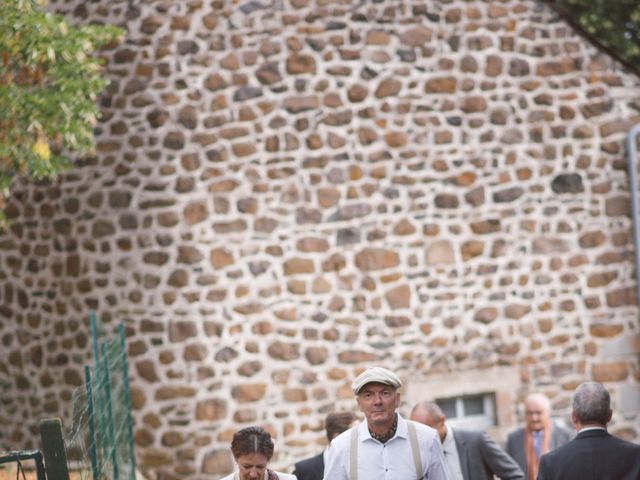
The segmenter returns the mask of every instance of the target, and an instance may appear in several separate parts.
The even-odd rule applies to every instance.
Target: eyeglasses
[[[540,416],[544,415],[545,412],[541,410],[537,410],[539,411],[527,411],[525,412],[526,416]]]

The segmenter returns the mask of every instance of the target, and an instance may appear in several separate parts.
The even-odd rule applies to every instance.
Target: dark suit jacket
[[[579,433],[571,442],[560,448],[542,456],[537,479],[542,480],[640,480],[640,445],[627,442],[611,435],[605,430],[589,430]]]
[[[322,454],[300,461],[295,464],[293,473],[297,478],[299,480],[322,480],[324,473],[324,463],[323,454]]]
[[[527,468],[527,464],[525,450],[525,428],[520,428],[508,435],[506,447],[506,451],[518,464],[526,476]],[[550,447],[551,451],[557,449],[571,440],[573,436],[573,432],[563,427],[554,424]]]
[[[521,480],[525,478],[523,473],[514,460],[507,455],[485,432],[460,430],[453,428],[453,435],[460,461],[461,469],[464,480],[493,480],[494,474],[502,480]]]

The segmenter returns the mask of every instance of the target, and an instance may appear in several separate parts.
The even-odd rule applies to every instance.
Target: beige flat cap
[[[391,371],[382,367],[370,367],[359,375],[353,382],[351,386],[354,394],[358,394],[362,387],[369,383],[378,383],[385,384],[397,389],[402,386],[402,383],[397,375]]]

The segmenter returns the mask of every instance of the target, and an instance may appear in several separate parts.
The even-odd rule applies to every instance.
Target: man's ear
[[[612,416],[612,411],[610,408],[607,415],[607,420],[606,420],[608,424],[611,420]]]
[[[579,421],[575,413],[573,411],[571,416],[573,424],[576,426],[577,429],[579,426]]]

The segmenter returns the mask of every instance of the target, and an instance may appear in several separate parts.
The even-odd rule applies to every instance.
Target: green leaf
[[[93,56],[100,47],[120,40],[125,32],[116,27],[96,25],[71,27],[63,17],[40,11],[33,0],[0,0],[0,52],[8,52],[8,62],[0,61],[0,75],[5,80],[0,87],[0,203],[8,194],[13,178],[22,175],[36,179],[52,178],[72,165],[68,158],[54,154],[49,155],[39,146],[39,156],[31,149],[38,139],[62,141],[62,150],[68,154],[87,153],[94,150],[93,128],[99,111],[95,102],[98,95],[109,82],[102,75],[101,60]]]

